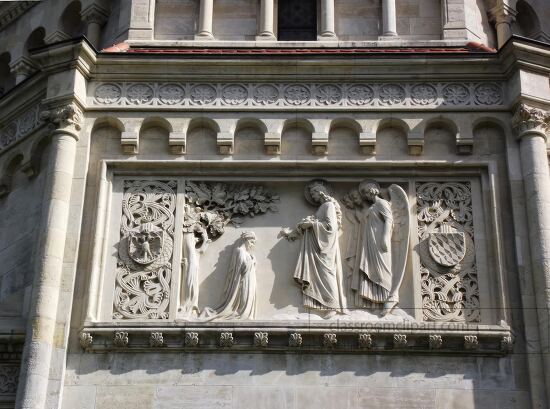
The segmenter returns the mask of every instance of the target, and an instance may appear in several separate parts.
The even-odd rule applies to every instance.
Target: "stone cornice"
[[[533,107],[522,103],[517,106],[512,119],[512,126],[518,137],[519,138],[528,135],[537,134],[546,139],[548,137],[548,133],[550,129],[550,111]]]
[[[441,323],[383,323],[348,322],[333,325],[322,323],[315,325],[311,323],[289,322],[284,325],[275,325],[271,322],[239,323],[220,323],[203,324],[187,323],[182,327],[157,326],[153,327],[137,326],[96,326],[84,327],[79,334],[79,344],[86,352],[105,353],[114,351],[135,352],[231,352],[312,353],[353,353],[357,354],[372,353],[379,354],[400,352],[428,354],[436,354],[504,355],[512,352],[513,340],[511,332],[508,327],[454,323],[446,325]]]

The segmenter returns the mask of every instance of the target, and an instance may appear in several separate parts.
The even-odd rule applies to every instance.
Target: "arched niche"
[[[521,36],[533,38],[537,38],[537,37],[541,30],[541,26],[540,21],[536,13],[529,3],[524,0],[519,0],[516,5],[516,9],[517,13],[514,23],[512,25],[512,29],[513,33]]]
[[[454,155],[456,152],[456,148],[458,129],[456,124],[451,119],[440,117],[428,120],[424,127],[424,141],[423,154],[427,156]]]
[[[408,155],[408,147],[407,138],[409,130],[409,126],[402,120],[398,118],[383,118],[378,124],[376,128],[376,156],[401,156]]]
[[[71,38],[78,37],[84,34],[85,27],[83,22],[81,18],[81,2],[75,0],[68,4],[61,15],[59,23],[60,29]]]
[[[247,156],[247,157],[263,155],[265,150],[265,134],[267,131],[267,127],[261,120],[254,118],[244,118],[239,120],[236,126],[234,134],[234,151],[233,156]]]
[[[292,158],[302,156],[310,155],[312,145],[311,141],[314,128],[311,122],[305,119],[295,118],[285,121],[282,132],[281,141],[281,157]]]
[[[199,155],[217,155],[217,133],[220,132],[220,128],[216,121],[209,118],[201,117],[191,119],[188,127],[186,141],[186,156]]]
[[[25,42],[25,50],[28,55],[29,51],[46,45],[44,40],[45,34],[45,30],[43,27],[39,27],[34,30],[31,33],[27,38]]]
[[[99,161],[99,159],[105,155],[122,155],[121,140],[121,135],[125,130],[123,123],[118,118],[112,117],[101,117],[96,119],[92,128],[90,142],[91,140],[90,166]]]
[[[11,56],[9,52],[0,53],[0,98],[15,86],[15,75],[12,73],[10,68]]]
[[[169,154],[169,135],[173,130],[173,128],[169,121],[160,117],[148,117],[142,122],[139,133],[139,151],[141,155],[156,154]]]
[[[476,120],[472,125],[474,142],[473,145],[473,154],[478,156],[497,155],[504,157],[506,150],[506,134],[502,122],[494,118],[487,117]]]
[[[348,158],[351,156],[361,156],[359,142],[359,136],[362,131],[360,124],[355,120],[348,118],[337,118],[330,123],[329,136],[328,155],[334,157],[339,157]]]

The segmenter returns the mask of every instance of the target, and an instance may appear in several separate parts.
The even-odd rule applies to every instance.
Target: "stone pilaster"
[[[57,325],[57,316],[70,203],[71,190],[75,163],[76,145],[82,117],[80,109],[73,103],[66,105],[49,108],[41,113],[41,118],[48,124],[51,135],[51,153],[48,161],[42,213],[42,224],[40,228],[40,239],[34,274],[32,297],[22,361],[21,372],[16,405],[16,409],[39,409],[46,408],[47,394],[51,361],[56,337],[60,336],[57,332],[61,326]]]
[[[546,110],[535,108],[522,104],[517,107],[511,123],[520,143],[521,164],[527,208],[527,215],[531,256],[531,265],[535,290],[535,298],[537,315],[541,344],[541,356],[544,369],[546,391],[550,390],[550,180],[546,147],[546,142],[549,131],[550,113]]]

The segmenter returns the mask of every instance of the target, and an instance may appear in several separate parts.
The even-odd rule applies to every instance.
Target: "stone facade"
[[[138,0],[109,2],[52,0],[40,2],[9,2],[0,7],[0,171],[0,408],[35,409],[192,408],[331,408],[547,408],[550,400],[549,259],[550,199],[547,145],[550,117],[548,10],[543,1],[319,0],[298,5],[280,0]],[[316,22],[314,33],[299,29],[303,21]]]

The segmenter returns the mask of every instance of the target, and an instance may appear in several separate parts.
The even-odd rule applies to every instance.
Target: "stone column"
[[[501,48],[512,35],[512,31],[511,27],[517,13],[514,9],[509,6],[500,4],[488,11],[491,21],[495,24],[495,28],[497,33],[498,48]]]
[[[549,130],[550,112],[522,104],[516,110],[512,122],[515,131],[519,139],[522,171],[525,193],[526,207],[531,255],[531,264],[533,279],[535,287],[535,300],[537,307],[536,311],[541,343],[541,357],[544,369],[546,390],[550,392],[550,246],[550,181],[546,142]]]
[[[321,0],[321,29],[317,40],[338,40],[335,32],[335,17],[334,0]]]
[[[260,31],[256,39],[258,41],[263,41],[276,40],[274,32],[274,0],[261,0],[260,15]]]
[[[99,50],[101,38],[101,29],[107,20],[109,15],[108,11],[94,3],[93,3],[81,11],[81,16],[83,21],[86,25],[86,36],[89,41]]]
[[[50,366],[56,338],[63,336],[64,327],[58,328],[57,322],[58,305],[61,281],[72,184],[75,161],[77,135],[82,117],[79,109],[74,103],[52,109],[41,113],[41,118],[49,124],[52,130],[51,151],[47,167],[46,184],[43,199],[41,228],[39,233],[40,241],[34,275],[31,304],[18,388],[16,405],[16,409],[42,409],[46,408]]]
[[[382,0],[382,37],[393,37],[397,36],[396,21],[396,7],[395,0]]]
[[[200,0],[199,21],[199,31],[195,37],[196,40],[215,39],[212,31],[213,13],[213,0]]]

